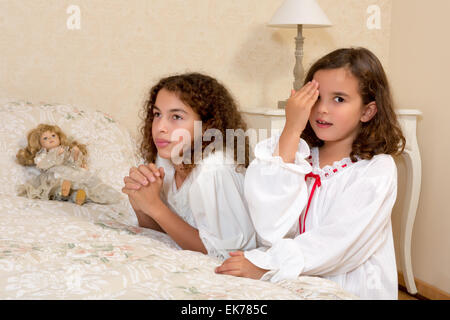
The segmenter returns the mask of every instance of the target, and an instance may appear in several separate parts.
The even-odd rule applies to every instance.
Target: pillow
[[[44,123],[58,125],[67,136],[87,146],[88,154],[87,169],[97,175],[104,182],[120,192],[123,185],[123,177],[127,175],[131,166],[136,166],[141,160],[138,155],[136,143],[128,131],[108,115],[99,111],[78,108],[75,106],[59,104],[34,104],[22,101],[0,102],[0,193],[16,194],[16,187],[39,173],[39,170],[34,167],[25,167],[16,163],[16,152],[27,145],[27,133],[39,124]]]

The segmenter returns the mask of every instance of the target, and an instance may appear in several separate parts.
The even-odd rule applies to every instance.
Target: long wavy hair
[[[147,100],[144,105],[141,116],[143,120],[140,130],[142,140],[140,146],[140,150],[143,157],[147,162],[155,162],[157,154],[157,149],[153,141],[152,132],[153,116],[153,108],[155,104],[158,93],[163,88],[178,95],[179,99],[185,104],[192,108],[194,112],[198,114],[202,123],[203,133],[209,129],[220,130],[222,137],[226,137],[226,129],[232,129],[238,133],[247,131],[247,126],[240,113],[236,102],[228,90],[220,83],[215,79],[207,75],[196,73],[184,73],[186,74],[175,75],[163,78],[155,85],[151,89]],[[249,162],[249,141],[248,136],[244,137],[244,147],[239,140],[239,136],[234,136],[235,140],[233,153],[235,162],[237,161],[239,152],[244,152],[244,163],[237,163],[237,170],[248,166]],[[205,149],[208,145],[215,142],[213,138],[211,142],[202,140],[201,149],[202,153],[194,152],[195,140],[191,144],[191,160],[183,162],[183,169],[188,170],[192,170],[199,159],[193,158],[199,155],[205,157],[208,155]],[[223,146],[225,153],[227,147]],[[243,146],[246,150],[242,151]]]
[[[40,124],[35,128],[28,132],[27,137],[28,145],[24,148],[19,150],[16,156],[17,162],[22,165],[27,166],[35,166],[34,159],[38,151],[42,149],[40,142],[40,138],[42,134],[48,131],[57,134],[59,137],[61,146],[69,146],[69,148],[76,146],[80,149],[80,151],[83,155],[87,156],[87,149],[85,145],[73,140],[67,138],[63,131],[59,127],[55,125],[44,124]]]
[[[376,101],[377,112],[373,118],[367,122],[361,123],[361,128],[357,136],[352,145],[352,149],[350,157],[355,162],[358,157],[362,159],[371,159],[374,155],[381,154],[386,154],[397,155],[403,152],[406,142],[393,107],[393,101],[387,77],[379,60],[372,52],[365,48],[345,48],[336,50],[326,55],[313,64],[309,70],[305,79],[305,84],[313,79],[315,73],[320,70],[343,68],[347,69],[359,80],[359,90],[364,106],[373,101]],[[311,147],[318,147],[323,146],[324,142],[317,137],[309,122],[306,127],[301,136]]]

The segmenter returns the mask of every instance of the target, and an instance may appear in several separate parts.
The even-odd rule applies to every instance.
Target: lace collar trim
[[[332,165],[327,165],[320,169],[319,162],[319,151],[317,147],[313,147],[315,148],[311,148],[311,155],[306,159],[312,167],[313,172],[317,173],[323,178],[328,178],[349,167],[361,159],[357,158],[357,161],[351,161],[350,157],[346,157],[338,161],[334,161]]]

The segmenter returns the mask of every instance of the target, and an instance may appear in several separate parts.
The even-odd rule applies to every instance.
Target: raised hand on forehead
[[[299,134],[300,135],[303,131],[308,121],[312,108],[316,102],[319,96],[319,84],[316,80],[312,80],[305,85],[298,91],[292,90],[291,95],[287,102],[285,110],[286,116],[286,120],[285,129]]]

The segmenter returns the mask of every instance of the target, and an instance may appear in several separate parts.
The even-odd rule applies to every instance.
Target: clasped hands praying
[[[160,195],[165,173],[162,167],[158,169],[155,164],[151,163],[147,165],[141,165],[138,167],[132,167],[129,172],[129,176],[124,177],[125,186],[122,188],[122,192],[128,195],[130,203],[134,210],[139,210],[154,218],[154,216],[158,213],[158,209],[163,205]]]

